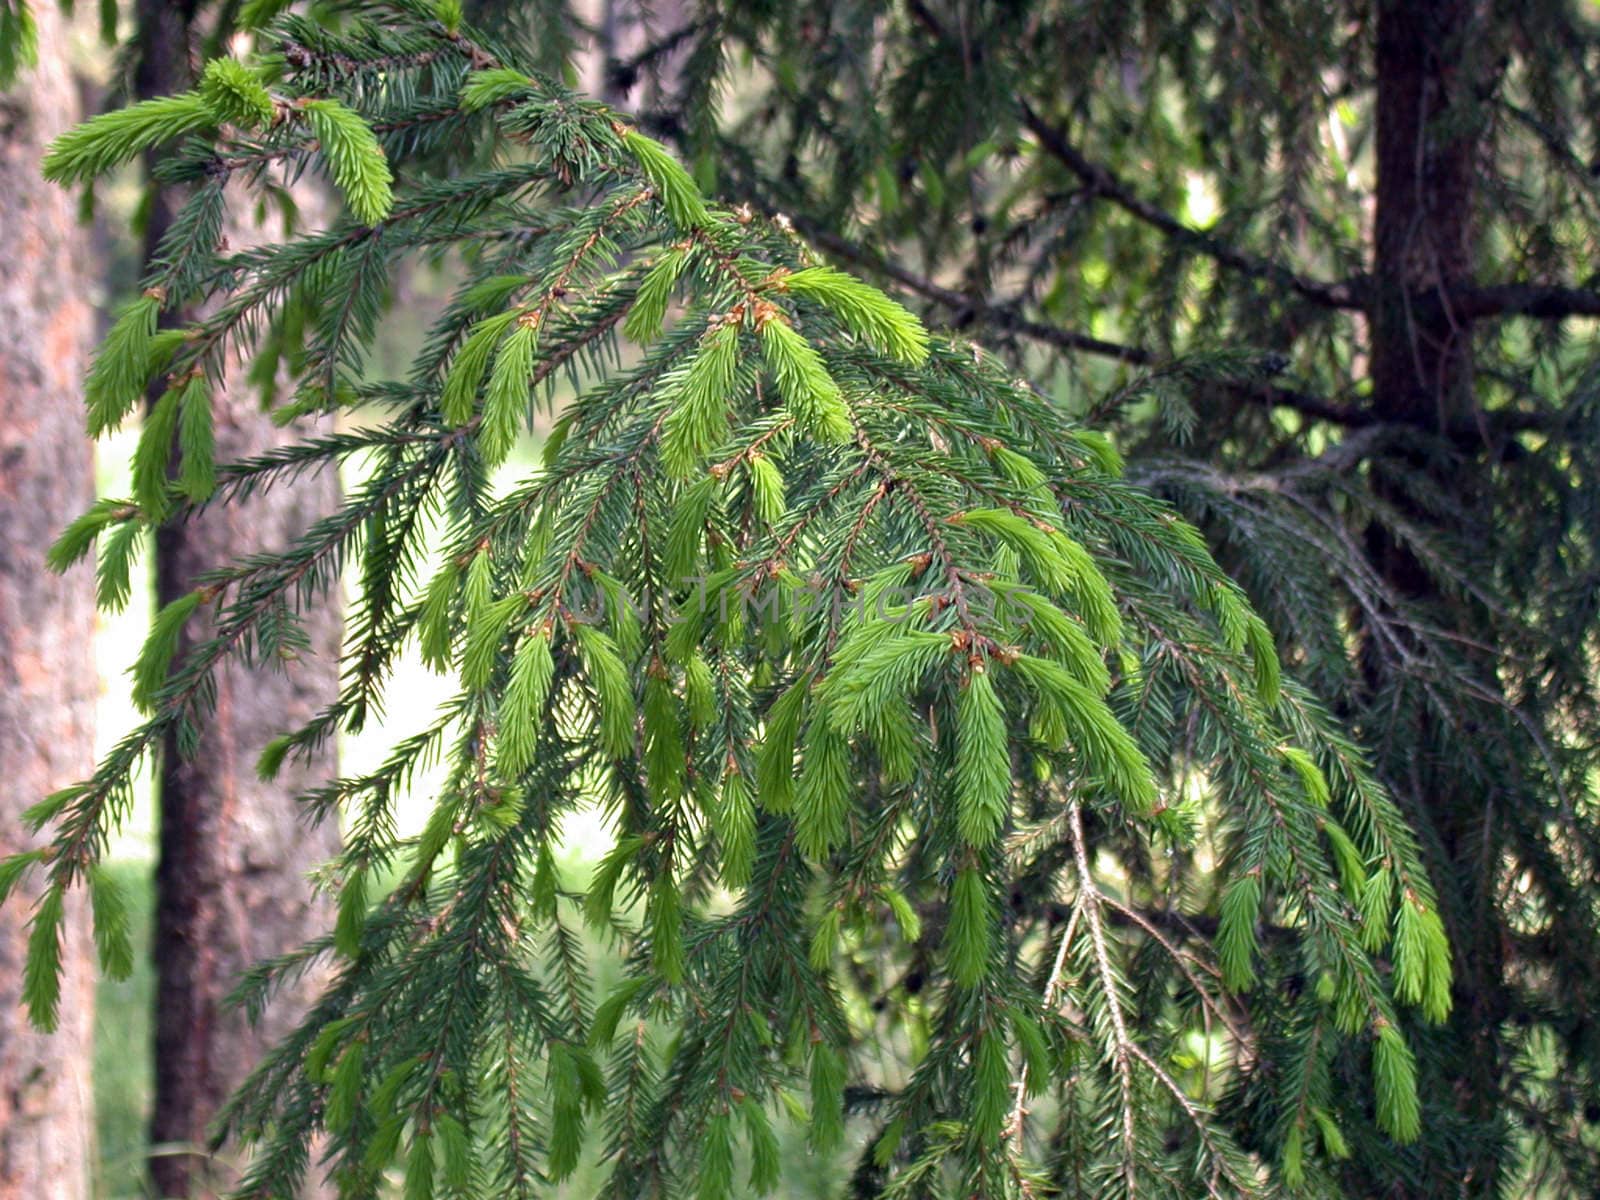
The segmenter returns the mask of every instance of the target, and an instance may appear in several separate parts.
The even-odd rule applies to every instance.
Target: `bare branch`
[[[1497,317],[1518,316],[1556,320],[1577,316],[1600,317],[1600,292],[1567,286],[1514,283],[1501,285],[1452,287],[1444,297],[1432,296],[1436,303],[1448,303],[1451,312],[1459,319],[1478,320]]]

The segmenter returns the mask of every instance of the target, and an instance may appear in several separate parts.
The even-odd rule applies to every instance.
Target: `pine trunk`
[[[331,775],[334,763],[331,747],[309,763],[289,762],[274,783],[259,781],[253,766],[272,736],[301,724],[332,699],[337,689],[340,617],[332,606],[311,614],[306,627],[312,645],[298,660],[262,670],[230,664],[217,678],[217,709],[192,758],[183,760],[168,746],[161,775],[161,823],[156,916],[156,1084],[151,1136],[155,1146],[205,1148],[209,1124],[227,1096],[305,1005],[315,981],[280,995],[259,1027],[252,1028],[223,1002],[245,969],[260,959],[283,952],[330,927],[331,913],[311,895],[306,873],[338,851],[338,829],[331,823],[311,828],[299,819],[296,794]],[[203,573],[237,554],[280,551],[335,505],[336,479],[308,479],[241,504],[210,510],[202,519],[163,533],[158,542],[158,589],[163,603],[192,589]],[[260,412],[253,392],[238,386],[216,396],[218,461],[258,454],[283,443],[283,434]],[[156,1154],[151,1174],[164,1197],[210,1195],[230,1182],[202,1154]],[[186,634],[185,650],[211,636],[205,622],[194,621]]]
[[[156,998],[151,1177],[161,1197],[213,1196],[232,1182],[224,1158],[209,1154],[209,1126],[223,1102],[275,1040],[289,1028],[317,989],[315,977],[279,993],[259,1027],[223,1003],[245,969],[328,929],[331,910],[312,895],[306,874],[338,851],[339,832],[332,823],[310,828],[301,819],[297,795],[333,774],[336,756],[331,744],[311,762],[290,761],[273,783],[258,780],[254,764],[269,739],[307,720],[336,696],[342,617],[331,603],[303,621],[311,645],[298,659],[255,670],[233,663],[218,675],[215,715],[188,760],[166,746],[160,782],[160,836],[155,925]],[[241,555],[280,551],[338,503],[337,477],[323,473],[160,531],[156,549],[157,593],[162,604],[195,588],[205,573]],[[141,53],[138,81],[140,97],[168,94],[188,87],[191,7],[145,0],[140,5]],[[305,432],[280,430],[269,419],[240,367],[213,397],[218,462],[256,455],[296,440]],[[158,193],[151,207],[146,246],[153,252],[174,210],[173,197]],[[229,244],[238,249],[273,234],[233,216],[224,231]],[[192,620],[178,657],[211,635],[207,624]],[[254,201],[240,193],[229,213],[251,213]],[[314,211],[312,188],[301,183],[294,191]]]
[[[40,65],[0,98],[0,208],[6,227],[7,261],[0,277],[0,580],[0,858],[25,847],[19,816],[23,808],[92,771],[95,690],[92,583],[86,566],[62,578],[47,572],[43,556],[55,535],[92,500],[92,458],[78,398],[92,313],[86,302],[82,236],[71,195],[41,180],[38,165],[45,145],[77,117],[77,94],[66,63],[64,32],[52,5],[38,6]],[[93,978],[85,906],[72,902],[65,928],[59,1029],[53,1036],[34,1032],[19,1004],[28,916],[27,885],[0,910],[0,1200],[82,1200],[89,1195],[93,1142],[90,1072]]]
[[[1471,322],[1451,309],[1451,292],[1473,278],[1475,186],[1484,137],[1480,91],[1491,81],[1487,70],[1475,66],[1481,5],[1475,0],[1386,0],[1377,11],[1377,176],[1372,347],[1373,394],[1379,420],[1456,438],[1462,454],[1449,465],[1414,457],[1408,467],[1433,472],[1444,492],[1459,498],[1453,513],[1426,511],[1400,488],[1380,489],[1408,518],[1446,538],[1466,538],[1485,485],[1478,472],[1485,447],[1463,433],[1477,427]],[[1493,889],[1499,862],[1488,797],[1476,790],[1451,759],[1459,734],[1435,716],[1421,715],[1418,728],[1399,742],[1431,751],[1387,765],[1397,795],[1410,798],[1439,887],[1455,960],[1453,1027],[1460,1060],[1448,1066],[1458,1111],[1481,1128],[1491,1128],[1500,1119],[1502,1074],[1500,1026],[1506,1015],[1499,922]],[[1375,525],[1368,538],[1375,563],[1398,595],[1436,612],[1449,603],[1449,627],[1465,638],[1492,643],[1493,634],[1477,635],[1472,610],[1443,596],[1432,574],[1404,542]],[[1452,1164],[1451,1175],[1476,1195],[1493,1188],[1497,1145],[1480,1138],[1478,1159]],[[1486,671],[1480,682],[1486,696],[1498,693],[1498,682]]]
[[[311,827],[301,820],[296,796],[334,772],[332,745],[308,762],[290,761],[272,783],[258,779],[254,763],[269,739],[310,719],[337,693],[341,624],[337,606],[330,604],[304,620],[310,646],[298,659],[255,669],[232,663],[218,675],[215,715],[188,760],[168,745],[162,764],[155,942],[157,974],[156,1078],[151,1140],[159,1147],[203,1149],[212,1117],[270,1044],[287,1029],[312,995],[315,979],[279,994],[260,1026],[252,1028],[223,1002],[247,966],[287,950],[329,928],[332,912],[312,895],[306,874],[338,851],[339,833],[333,822]],[[327,474],[258,495],[247,503],[208,510],[200,519],[161,532],[157,544],[157,588],[162,604],[197,587],[204,573],[238,555],[281,551],[338,502],[337,479]],[[261,410],[255,391],[241,382],[217,392],[214,401],[219,462],[255,455],[291,441]],[[156,1154],[151,1173],[163,1197],[208,1195],[227,1184],[200,1154]],[[191,621],[180,654],[212,636],[206,621]]]
[[[1468,70],[1463,61],[1477,0],[1388,0],[1379,7],[1377,63],[1377,187],[1375,221],[1377,303],[1373,313],[1373,377],[1376,401],[1385,418],[1439,431],[1454,427],[1473,407],[1471,324],[1450,312],[1449,297],[1455,286],[1472,280],[1474,263],[1473,200],[1479,145]]]

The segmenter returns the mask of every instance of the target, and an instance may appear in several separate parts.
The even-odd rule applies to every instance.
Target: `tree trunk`
[[[271,783],[257,779],[254,762],[269,739],[306,721],[336,696],[342,630],[338,605],[333,603],[303,620],[310,644],[297,660],[254,670],[230,663],[217,678],[216,711],[191,759],[182,759],[171,742],[165,748],[160,783],[160,839],[155,924],[156,1001],[151,1177],[161,1197],[209,1196],[229,1187],[232,1172],[207,1153],[209,1123],[268,1046],[290,1027],[317,990],[320,980],[310,975],[279,994],[256,1029],[223,1003],[244,969],[324,931],[332,924],[331,908],[312,896],[306,873],[338,852],[339,832],[333,823],[308,828],[301,820],[297,795],[333,775],[336,754],[331,743],[311,761],[291,761]],[[156,549],[157,594],[163,604],[195,588],[201,575],[241,555],[281,550],[337,505],[338,478],[327,473],[304,478],[159,532]],[[178,92],[189,86],[192,5],[140,0],[139,98]],[[237,362],[213,400],[218,462],[256,455],[304,436],[273,425]],[[232,196],[224,236],[236,250],[275,233],[247,224],[254,203],[242,194]],[[147,228],[147,253],[153,253],[175,210],[176,196],[155,195]],[[186,630],[175,671],[187,651],[210,635],[207,623],[195,619]],[[308,180],[294,189],[306,213],[319,207]]]
[[[245,968],[328,929],[332,912],[312,897],[306,872],[338,851],[339,837],[333,822],[311,828],[299,820],[295,796],[329,776],[335,763],[331,746],[309,763],[289,762],[273,783],[260,782],[253,767],[268,739],[313,717],[336,694],[341,630],[338,609],[331,605],[306,620],[311,646],[299,659],[276,669],[225,668],[218,677],[216,714],[187,762],[168,747],[162,772],[155,952],[157,964],[156,1091],[152,1122],[153,1143],[201,1148],[220,1104],[310,999],[316,979],[280,995],[257,1029],[221,1004]],[[334,506],[338,482],[331,477],[305,479],[242,504],[222,507],[158,539],[158,589],[163,603],[192,589],[201,574],[237,554],[280,550]],[[262,452],[285,441],[244,387],[235,387],[215,399],[219,461]],[[225,1183],[200,1155],[156,1154],[151,1172],[162,1197],[208,1195]],[[191,622],[184,649],[209,635],[205,622]]]
[[[46,143],[76,119],[78,99],[66,65],[64,31],[52,4],[37,7],[41,64],[0,97],[0,211],[5,214],[8,257],[0,281],[0,571],[0,857],[25,848],[21,809],[92,772],[96,681],[92,645],[94,617],[90,571],[81,565],[64,578],[49,574],[43,557],[54,536],[92,500],[92,458],[79,398],[92,310],[84,299],[84,246],[72,195],[42,181],[38,165]],[[63,939],[63,980],[57,1033],[45,1036],[32,1030],[19,1004],[28,920],[26,883],[0,911],[0,1200],[85,1200],[93,1157],[90,1081],[93,981],[85,908],[79,896],[70,901]]]
[[[334,822],[312,827],[301,821],[296,796],[332,775],[336,759],[331,743],[311,761],[290,760],[272,783],[258,779],[254,763],[269,739],[310,719],[337,694],[341,623],[336,603],[302,620],[311,645],[297,659],[261,669],[230,663],[217,677],[216,709],[192,758],[184,760],[170,744],[163,756],[155,934],[157,978],[155,1098],[152,1119],[152,1176],[162,1197],[207,1195],[229,1183],[199,1154],[159,1153],[162,1146],[204,1148],[211,1118],[269,1045],[291,1026],[320,983],[314,976],[280,994],[257,1029],[222,1004],[244,969],[263,958],[281,953],[331,927],[331,908],[311,895],[307,871],[337,853],[340,834]],[[254,496],[248,503],[210,509],[197,520],[162,530],[157,540],[157,590],[163,604],[195,588],[203,574],[239,555],[282,550],[338,503],[338,478],[326,473]],[[259,454],[293,439],[269,420],[240,370],[233,370],[235,385],[218,391],[214,399],[218,462]],[[180,655],[211,635],[207,622],[196,620],[187,628]]]
[[[1378,299],[1373,311],[1373,378],[1376,401],[1385,418],[1441,431],[1473,407],[1471,325],[1452,315],[1448,300],[1453,286],[1473,278],[1473,199],[1481,123],[1470,116],[1474,101],[1464,60],[1477,0],[1387,0],[1379,6],[1377,41],[1377,178],[1374,274]]]
[[[1379,419],[1434,433],[1472,428],[1477,409],[1473,377],[1472,325],[1451,310],[1451,291],[1473,278],[1475,184],[1484,135],[1483,96],[1494,80],[1482,61],[1480,0],[1383,0],[1377,11],[1377,173],[1372,350],[1373,397]],[[1400,740],[1409,747],[1440,747],[1437,752],[1385,765],[1397,794],[1408,798],[1435,856],[1433,868],[1454,953],[1453,1042],[1460,1054],[1447,1068],[1457,1110],[1481,1132],[1501,1121],[1502,1052],[1500,1027],[1506,1015],[1500,924],[1494,890],[1499,854],[1488,797],[1474,787],[1450,756],[1459,735],[1419,704],[1415,734]],[[1437,623],[1481,644],[1493,644],[1494,634],[1477,632],[1478,617],[1467,603],[1449,600],[1409,546],[1376,523],[1367,536],[1374,563],[1397,595],[1434,613]],[[1378,491],[1413,521],[1446,537],[1470,538],[1471,521],[1485,494],[1481,455],[1464,446],[1459,459],[1447,465],[1415,455],[1401,460],[1407,469],[1428,473],[1459,505],[1449,514],[1425,510],[1403,487],[1378,483]],[[1492,1194],[1499,1146],[1482,1136],[1447,1170],[1467,1194]],[[1491,668],[1479,671],[1484,696],[1500,694]]]

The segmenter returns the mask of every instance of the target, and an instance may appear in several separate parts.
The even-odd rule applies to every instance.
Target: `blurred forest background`
[[[1170,499],[1196,523],[1272,625],[1288,665],[1357,735],[1419,832],[1455,952],[1455,1010],[1442,1029],[1417,1028],[1426,1136],[1409,1149],[1360,1136],[1344,1185],[1360,1196],[1600,1195],[1600,815],[1595,806],[1597,590],[1600,574],[1600,289],[1600,7],[1588,0],[1342,0],[1184,5],[1076,2],[735,3],[485,3],[470,17],[540,30],[550,62],[681,150],[709,195],[786,215],[821,252],[895,290],[936,325],[978,337],[1119,447],[1131,477]],[[38,57],[0,101],[0,203],[12,260],[0,305],[19,347],[0,351],[0,549],[12,552],[0,573],[1,721],[21,731],[1,753],[0,849],[18,845],[20,809],[86,770],[90,714],[99,753],[134,720],[126,676],[156,600],[189,590],[195,563],[304,525],[332,493],[301,490],[249,529],[204,523],[147,548],[116,607],[84,638],[94,583],[84,571],[30,594],[48,539],[87,502],[91,484],[75,386],[108,313],[134,293],[171,208],[145,164],[81,200],[37,181],[38,154],[76,116],[187,86],[198,55],[239,35],[237,0],[104,0],[98,13],[37,5]],[[93,1089],[92,1196],[204,1194],[204,1127],[260,1045],[221,1004],[234,973],[327,920],[302,881],[332,849],[296,826],[292,793],[329,762],[269,787],[251,769],[261,744],[317,700],[241,674],[200,763],[147,781],[112,859],[145,953],[127,980],[96,985],[90,1063],[67,1086]],[[27,913],[13,899],[0,916],[1,1157],[28,1120],[83,1121],[84,1109],[26,1096],[27,1063],[70,1059],[74,1034],[37,1040],[11,1011]],[[397,373],[454,284],[448,256],[395,289],[372,374]],[[418,662],[396,682],[389,712],[336,749],[344,771],[358,770],[428,719],[437,686]],[[268,446],[279,433],[257,408],[271,373],[237,388],[233,448]],[[92,491],[123,496],[135,428],[100,439]],[[835,1194],[841,1172],[791,1146],[784,1196]],[[331,201],[309,177],[258,216],[268,231],[288,213],[314,225]],[[53,1172],[0,1195],[83,1197],[71,1154]],[[306,651],[335,670],[337,613]],[[49,618],[70,624],[30,650],[16,631]],[[589,860],[578,829],[568,868],[580,882]]]

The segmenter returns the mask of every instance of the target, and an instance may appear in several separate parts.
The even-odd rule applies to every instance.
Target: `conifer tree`
[[[342,1194],[375,1197],[398,1175],[408,1197],[532,1195],[599,1154],[605,1195],[733,1196],[778,1184],[779,1130],[793,1123],[867,1195],[1267,1195],[1287,1186],[1330,1195],[1362,1109],[1395,1145],[1421,1133],[1415,1062],[1405,1025],[1449,1017],[1451,955],[1414,835],[1358,750],[1277,655],[1271,631],[1190,524],[1127,478],[1117,451],[978,343],[932,334],[900,303],[826,262],[787,222],[708,200],[668,148],[536,68],[536,49],[470,28],[454,0],[351,4],[334,30],[293,14],[270,18],[258,57],[213,59],[195,90],[113,111],[59,139],[44,162],[50,179],[81,184],[159,144],[165,177],[191,189],[143,291],[109,331],[85,385],[92,428],[128,420],[153,379],[165,384],[139,441],[131,496],[95,505],[55,545],[61,567],[97,551],[102,579],[119,579],[132,538],[347,464],[362,476],[341,507],[281,550],[226,561],[156,615],[133,679],[145,718],[88,777],[42,804],[50,850],[15,862],[35,903],[27,1003],[46,1023],[55,1003],[56,917],[128,807],[130,773],[153,753],[196,750],[226,664],[283,658],[349,563],[362,578],[335,702],[271,742],[258,767],[267,778],[372,717],[404,648],[414,645],[441,676],[439,715],[374,770],[309,792],[307,820],[347,815],[350,837],[326,876],[339,905],[333,929],[251,974],[238,999],[251,1012],[315,963],[332,971],[320,1000],[237,1091],[217,1131],[258,1145],[240,1195],[286,1197],[309,1172],[319,1134]],[[246,458],[217,461],[212,399],[228,357],[263,345],[297,366],[280,421],[344,412],[348,428]],[[330,228],[239,252],[217,239],[231,189],[278,168],[326,172],[348,209]],[[404,379],[372,380],[363,368],[394,270],[407,261],[446,262],[462,279]],[[564,821],[598,805],[613,840],[587,881],[558,868]],[[565,383],[572,388],[533,473],[508,480],[503,468],[520,434]],[[445,774],[422,832],[396,834],[395,794],[432,762]],[[585,929],[620,957],[620,976],[602,989]],[[204,619],[206,636],[174,667],[176,647]],[[114,922],[98,931],[109,960],[124,952]],[[425,543],[436,519],[449,531],[442,556]],[[205,315],[165,329],[171,310]]]
[[[670,53],[684,62],[674,94],[649,102],[643,124],[683,147],[702,182],[786,213],[820,249],[914,294],[926,319],[976,336],[1118,442],[1133,478],[1174,502],[1248,591],[1298,676],[1346,722],[1420,837],[1458,964],[1450,1021],[1410,1026],[1424,1083],[1423,1137],[1399,1151],[1352,1105],[1344,1111],[1354,1154],[1340,1170],[1350,1195],[1460,1196],[1600,1195],[1600,1037],[1600,824],[1596,820],[1596,537],[1600,490],[1595,398],[1596,90],[1600,21],[1589,3],[1481,4],[1452,0],[1132,5],[1113,0],[982,5],[923,0],[892,6],[825,0],[815,3],[705,4],[630,60],[639,75]],[[1270,1109],[1250,1120],[1265,1143],[1275,1138]]]

